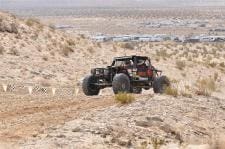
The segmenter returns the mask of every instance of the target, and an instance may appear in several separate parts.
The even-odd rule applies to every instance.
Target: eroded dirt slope
[[[190,145],[201,147],[202,146],[207,147],[215,145],[218,137],[222,136],[225,129],[225,102],[224,98],[208,97],[199,97],[187,98],[181,97],[177,98],[161,95],[155,95],[151,94],[139,95],[136,96],[137,101],[128,105],[121,105],[113,101],[111,97],[105,96],[87,98],[79,97],[79,101],[75,100],[35,99],[30,99],[22,100],[18,106],[13,106],[9,109],[1,113],[1,121],[6,123],[1,124],[1,140],[8,141],[15,141],[14,145],[23,148],[68,148],[72,147],[83,148],[125,148],[129,147],[140,148],[145,146],[149,147],[158,141],[165,148],[184,147]],[[19,99],[20,97],[12,97],[8,97],[8,103]],[[1,110],[8,104],[1,104]]]
[[[11,142],[25,139],[32,136],[34,137],[39,134],[43,132],[46,128],[59,125],[71,120],[78,118],[81,113],[88,112],[92,110],[110,106],[115,103],[113,99],[107,96],[100,99],[97,97],[89,98],[81,96],[74,98],[65,99],[61,98],[53,97],[44,97],[38,96],[36,97],[28,96],[8,95],[0,95],[0,123],[1,121],[0,128],[0,142]]]

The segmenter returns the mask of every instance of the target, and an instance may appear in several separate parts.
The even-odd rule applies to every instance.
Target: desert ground
[[[7,148],[172,148],[201,148],[205,149],[216,148],[223,148],[225,144],[225,64],[225,43],[183,43],[167,42],[131,43],[115,42],[97,43],[87,38],[88,34],[100,32],[107,34],[116,34],[137,33],[152,32],[152,28],[148,31],[143,27],[137,30],[119,25],[115,28],[108,26],[111,22],[124,24],[132,22],[137,22],[128,17],[127,20],[118,14],[110,21],[111,17],[99,16],[67,17],[39,16],[32,18],[17,16],[4,12],[0,12],[0,66],[2,66],[0,73],[0,148]],[[29,93],[27,86],[37,86],[45,89],[58,88],[80,89],[80,85],[84,76],[90,73],[90,69],[96,67],[103,67],[111,64],[113,57],[125,55],[142,55],[150,57],[153,65],[162,71],[170,80],[172,84],[171,88],[163,95],[154,94],[152,90],[145,91],[140,95],[133,95],[135,99],[131,104],[121,104],[116,101],[111,89],[104,89],[100,96],[87,97],[80,91],[75,95],[67,95],[55,96],[50,93],[43,94]],[[145,15],[160,19],[158,15],[167,14],[176,18],[181,17],[187,13],[191,16],[183,19],[196,19],[209,20],[208,26],[219,23],[223,24],[223,17],[224,9],[219,8],[212,12],[194,9],[193,14],[180,10],[182,13],[155,10],[136,13],[132,14],[144,14],[143,19],[137,15],[137,19],[146,20]],[[201,30],[190,28],[191,31],[184,30],[188,27],[182,27],[178,34],[203,33],[209,32],[207,27]],[[64,31],[56,29],[51,25],[56,25],[63,21],[66,25],[74,25],[78,27]],[[14,92],[11,86],[26,86],[22,91]],[[164,33],[172,28],[162,27],[153,33]],[[199,11],[197,17],[195,11]]]

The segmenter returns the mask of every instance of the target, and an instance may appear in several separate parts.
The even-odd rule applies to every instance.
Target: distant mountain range
[[[47,7],[161,7],[159,6],[165,7],[190,6],[225,6],[225,0],[0,0],[0,9],[9,8],[7,9],[14,8],[12,9],[19,8],[17,9],[22,8]]]

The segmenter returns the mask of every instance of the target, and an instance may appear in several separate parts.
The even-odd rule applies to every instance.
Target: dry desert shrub
[[[156,55],[160,57],[166,58],[170,57],[170,56],[165,49],[159,49],[161,50],[156,50]]]
[[[9,52],[10,55],[19,56],[19,51],[17,49],[13,48],[11,48]]]
[[[2,46],[0,46],[0,55],[3,55],[4,53],[4,47]]]
[[[56,27],[54,24],[50,24],[48,26],[51,30],[52,28],[53,33],[55,31]]]
[[[165,48],[170,49],[171,48],[171,44],[170,43],[166,43],[164,44]]]
[[[224,48],[224,44],[218,43],[212,45],[218,50],[223,49]]]
[[[18,32],[18,25],[14,23],[12,23],[11,26],[11,32],[17,34]]]
[[[196,82],[196,86],[197,88],[195,92],[197,95],[210,96],[212,93],[213,92],[216,90],[216,84],[214,79],[210,78],[201,78],[203,79],[198,79]]]
[[[62,48],[62,52],[63,56],[64,56],[68,57],[70,53],[74,52],[74,51],[71,47],[67,46],[65,46]]]
[[[188,57],[188,51],[185,51],[179,56],[184,57]]]
[[[50,54],[51,56],[55,56],[55,52],[51,51]]]
[[[189,98],[192,98],[192,94],[184,92],[181,92],[181,96]]]
[[[155,57],[155,61],[159,62],[160,61],[160,57]]]
[[[74,46],[76,44],[74,40],[70,39],[68,40],[67,41],[68,45],[70,46]]]
[[[165,142],[164,140],[157,138],[152,138],[151,141],[151,143],[153,147],[153,149],[160,149],[161,147]]]
[[[124,49],[128,49],[133,50],[135,48],[134,44],[130,43],[122,43],[121,42],[120,47]]]
[[[178,89],[172,86],[170,86],[166,88],[165,93],[167,95],[168,95],[176,97],[178,96]]]
[[[217,66],[218,65],[214,62],[209,62],[208,65],[213,68]]]
[[[177,60],[176,63],[176,68],[180,69],[178,70],[183,70],[184,69],[186,65],[185,61]]]
[[[17,34],[18,32],[18,25],[16,23],[12,23],[0,22],[0,32],[4,32],[13,33]]]
[[[39,36],[39,34],[37,32],[33,34],[30,38],[33,40],[37,40]]]
[[[34,18],[30,18],[26,20],[26,25],[30,27],[35,25],[36,24],[40,24],[40,21],[37,19]]]
[[[179,80],[175,79],[170,79],[170,82],[174,84],[179,83]]]
[[[155,46],[154,45],[150,43],[149,46],[150,50],[151,49]]]
[[[102,46],[100,42],[97,42],[96,46],[97,44],[97,47],[102,48]]]
[[[192,57],[190,56],[188,56],[187,60],[191,62],[192,61],[193,61]]]
[[[126,93],[120,93],[116,95],[115,96],[115,100],[121,103],[122,104],[126,104],[130,103],[135,100],[135,98],[132,94]]]
[[[113,52],[117,52],[117,47],[113,42]]]
[[[44,27],[40,22],[38,19],[34,18],[30,18],[28,19],[27,19],[25,23],[26,23],[27,26],[31,27],[36,25],[36,26],[38,29],[38,31],[42,31]]]
[[[182,86],[181,84],[179,91],[179,95],[184,97],[191,98],[192,98],[193,94],[193,91],[190,85],[186,84],[186,86],[184,83]]]
[[[188,75],[184,72],[180,74],[184,77],[185,77]]]
[[[218,65],[221,65],[219,66],[224,68],[225,67],[225,63],[223,62],[222,62]]]
[[[204,46],[202,47],[203,51],[207,52],[208,51],[206,46]]]
[[[213,77],[215,82],[216,80],[217,82],[219,75],[217,72],[215,72]]]
[[[202,47],[198,45],[197,44],[196,49],[200,50]]]
[[[48,61],[48,57],[47,56],[43,56],[42,58],[44,61]]]
[[[80,34],[80,38],[83,39],[85,39],[85,35],[84,34]]]
[[[88,47],[87,50],[89,53],[93,54],[95,52],[93,47]]]

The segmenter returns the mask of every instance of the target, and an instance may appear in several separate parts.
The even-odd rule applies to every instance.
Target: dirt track
[[[83,145],[89,148],[93,145],[112,148],[117,148],[124,140],[131,140],[134,146],[138,146],[143,140],[147,140],[151,137],[165,138],[166,142],[173,143],[181,142],[195,144],[209,143],[215,134],[223,135],[224,128],[224,98],[195,96],[191,98],[180,97],[176,98],[164,95],[156,95],[150,93],[136,96],[137,101],[131,104],[123,106],[118,106],[111,95],[88,97],[81,95],[76,98],[63,98],[47,96],[12,95],[0,94],[0,146],[11,148],[19,147],[24,148],[53,148],[59,144],[63,144],[67,147],[71,147]],[[101,137],[102,134],[107,134],[108,138]],[[109,140],[115,140],[112,138],[118,138],[116,142]]]
[[[13,142],[24,139],[28,137],[37,135],[37,134],[41,133],[47,128],[58,125],[63,124],[68,121],[72,120],[79,116],[79,114],[86,112],[90,110],[95,109],[106,107],[114,104],[115,102],[110,98],[112,97],[104,96],[101,98],[93,97],[89,98],[80,96],[75,99],[59,99],[51,97],[42,97],[36,96],[38,97],[11,95],[0,95],[0,139],[3,143],[8,141]]]

